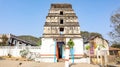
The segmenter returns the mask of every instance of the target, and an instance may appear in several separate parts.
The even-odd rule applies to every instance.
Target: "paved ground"
[[[0,60],[0,67],[64,67],[64,63],[63,62],[55,63],[42,63],[30,61],[22,61],[8,60]],[[95,65],[83,63],[78,63],[80,64],[74,64],[69,67],[100,67],[97,65]]]

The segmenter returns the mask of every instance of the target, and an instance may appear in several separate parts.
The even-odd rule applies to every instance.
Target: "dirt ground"
[[[28,60],[24,58],[19,58],[13,57],[3,56],[5,57],[0,57],[0,67],[65,67],[65,63],[64,62],[52,63],[38,62],[32,61],[28,61]],[[97,65],[90,64],[84,63],[78,63],[76,64],[70,64],[70,67],[100,67]]]
[[[18,61],[14,60],[0,60],[0,67],[65,67],[65,64],[63,62],[55,63],[45,63],[41,62],[27,61],[22,61],[16,60]],[[80,64],[73,64],[69,66],[71,67],[100,67],[97,65],[95,65],[83,63],[78,63]]]

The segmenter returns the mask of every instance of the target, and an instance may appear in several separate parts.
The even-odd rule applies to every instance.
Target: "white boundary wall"
[[[32,53],[39,53],[40,55],[40,49],[41,51],[40,46],[0,46],[0,56],[8,56],[8,54],[10,54],[14,57],[21,57],[20,52],[22,50],[27,49]]]

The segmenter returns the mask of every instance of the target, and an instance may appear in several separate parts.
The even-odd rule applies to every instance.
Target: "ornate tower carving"
[[[80,32],[80,28],[78,20],[78,18],[74,12],[73,8],[72,10],[72,5],[70,4],[51,4],[51,7],[49,11],[48,16],[46,16],[46,21],[44,26],[44,30],[43,37],[60,37],[61,32],[62,34],[62,36],[65,37],[70,37],[68,38],[73,37],[81,37]]]

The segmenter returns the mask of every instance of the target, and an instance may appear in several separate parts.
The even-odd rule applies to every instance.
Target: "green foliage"
[[[99,33],[95,32],[91,32],[90,35],[91,36],[97,36],[102,38],[102,35]]]
[[[85,42],[88,38],[89,38],[93,36],[97,36],[102,38],[102,35],[100,33],[94,32],[82,31],[81,30],[81,35],[83,38]]]
[[[41,45],[41,41],[38,41],[37,44],[37,46],[40,46]]]
[[[74,43],[72,39],[70,39],[67,44],[69,47],[69,48],[73,48],[74,47]]]
[[[36,44],[36,46],[41,45],[41,38],[33,37],[35,36],[25,35],[21,35],[23,36],[18,36],[18,38],[28,41],[32,42]]]
[[[25,58],[26,58],[27,55],[29,51],[27,50],[21,50],[20,53],[21,56]]]
[[[120,44],[112,44],[111,47],[118,48],[120,48]]]
[[[3,45],[1,41],[0,44],[1,47]]]
[[[87,31],[81,31],[81,36],[84,38],[86,38],[90,37],[90,33]]]
[[[86,45],[85,48],[86,50],[90,50],[90,45]]]

